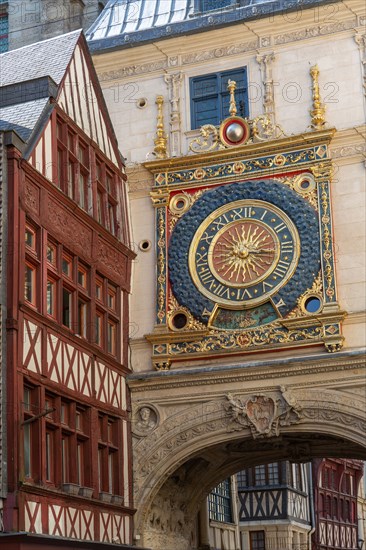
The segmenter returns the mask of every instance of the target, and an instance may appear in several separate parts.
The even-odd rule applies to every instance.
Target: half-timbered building
[[[357,509],[357,500],[358,490],[363,471],[363,462],[358,460],[316,459],[313,463],[313,472],[315,495],[316,528],[313,537],[313,550],[333,550],[339,548],[346,550],[362,548],[361,543],[363,539],[359,536],[363,533],[362,524],[359,532],[359,513]]]
[[[4,133],[7,153],[8,173],[6,188],[8,197],[6,217],[8,239],[6,309],[6,360],[1,365],[6,371],[6,435],[7,456],[2,465],[2,474],[7,480],[3,503],[0,545],[5,549],[53,547],[94,548],[102,549],[109,543],[130,544],[132,536],[132,505],[129,408],[125,379],[128,369],[127,326],[132,252],[130,248],[124,165],[83,35],[77,31],[1,55],[1,129]]]

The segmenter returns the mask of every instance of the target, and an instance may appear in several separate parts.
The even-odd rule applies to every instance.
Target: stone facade
[[[80,1],[65,0],[54,2],[47,0],[13,0],[8,3],[7,9],[9,25],[9,50],[14,49],[75,30],[80,28],[87,29],[94,21],[105,5],[105,1],[90,0]]]
[[[130,48],[95,51],[94,61],[118,138],[126,156],[129,175],[134,248],[138,255],[134,265],[130,328],[131,362],[134,372],[131,376],[135,503],[136,509],[135,540],[153,549],[186,550],[200,547],[197,514],[205,497],[215,485],[247,464],[278,460],[302,460],[326,456],[365,458],[365,373],[364,368],[365,252],[365,72],[364,25],[366,19],[363,2],[356,0],[351,4],[340,2],[312,7],[220,27],[194,35],[170,37]],[[152,349],[145,335],[153,333],[155,324],[155,284],[157,264],[155,215],[150,195],[154,179],[143,163],[155,160],[154,141],[157,136],[157,96],[163,96],[164,132],[168,133],[168,155],[173,163],[189,153],[189,144],[200,135],[190,124],[190,77],[246,66],[249,74],[249,106],[250,120],[265,113],[289,135],[305,135],[311,128],[312,84],[308,69],[318,64],[320,93],[326,108],[327,128],[337,129],[329,145],[333,162],[332,202],[335,262],[339,305],[348,314],[343,324],[344,349],[331,355],[316,347],[282,348],[267,352],[259,348],[255,355],[220,356],[214,353],[195,362],[185,357],[168,371],[154,373],[151,359]],[[301,413],[270,438],[258,437],[248,424],[242,425],[227,414],[227,393],[245,402],[263,394],[274,401],[281,398],[280,385],[287,387]],[[150,408],[152,421],[143,433],[137,426],[142,408]]]

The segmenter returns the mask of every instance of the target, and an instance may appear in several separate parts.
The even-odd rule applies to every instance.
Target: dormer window
[[[196,12],[205,13],[211,11],[216,11],[237,4],[237,0],[196,0]]]

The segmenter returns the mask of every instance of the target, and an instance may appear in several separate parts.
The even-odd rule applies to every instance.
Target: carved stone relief
[[[254,438],[278,436],[282,427],[298,423],[302,416],[301,407],[297,402],[296,398],[283,386],[279,387],[281,393],[279,397],[262,394],[255,394],[244,402],[242,399],[235,397],[230,393],[226,394],[228,402],[224,403],[224,408],[229,418],[228,431],[232,431],[241,430],[249,427]]]
[[[169,74],[164,76],[165,83],[167,84],[169,93],[170,109],[170,149],[171,149],[170,153],[172,157],[180,156],[182,154],[181,147],[181,120],[180,97],[180,92],[183,75],[182,71],[177,73]]]
[[[158,412],[156,408],[149,405],[143,405],[139,407],[134,416],[132,427],[133,433],[138,436],[143,437],[147,435],[153,431],[157,427],[159,423],[159,417]]]

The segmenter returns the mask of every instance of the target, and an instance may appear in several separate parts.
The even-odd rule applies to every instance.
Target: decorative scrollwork
[[[189,150],[194,153],[203,152],[207,152],[217,150],[224,149],[224,147],[221,143],[219,137],[219,131],[217,127],[211,124],[206,124],[208,125],[203,125],[200,129],[200,137],[195,138],[190,142],[189,146]]]
[[[273,123],[270,118],[266,115],[261,115],[250,121],[252,137],[249,142],[257,142],[266,141],[274,139],[277,139],[281,137],[285,137],[285,133],[279,124]]]

